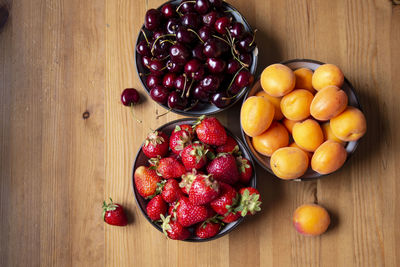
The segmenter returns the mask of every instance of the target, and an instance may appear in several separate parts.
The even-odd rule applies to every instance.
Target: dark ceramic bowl
[[[242,136],[245,141],[246,145],[250,150],[252,155],[259,165],[269,172],[274,175],[273,171],[271,170],[270,163],[270,157],[265,156],[257,152],[254,148],[251,141],[251,137],[246,135],[241,127]],[[305,67],[315,71],[318,67],[324,63],[318,61],[307,59],[295,59],[282,62],[285,65],[294,70]],[[346,93],[348,97],[348,105],[356,107],[361,110],[362,110],[357,96],[351,83],[345,78],[342,88]],[[316,179],[320,178],[327,175],[320,174],[309,168],[305,174],[297,179],[293,179],[292,181],[304,181]],[[247,93],[243,101],[244,102],[248,98],[255,95],[260,91],[264,89],[261,88],[260,80],[258,80],[253,86],[251,90]],[[345,147],[348,155],[346,162],[348,161],[350,157],[355,151],[360,140],[356,140],[358,141],[347,142],[346,147]]]
[[[199,103],[196,107],[191,110],[185,111],[176,109],[172,109],[171,111],[178,114],[188,116],[196,116],[216,114],[217,113],[225,110],[231,107],[243,97],[249,89],[251,87],[249,86],[241,90],[241,92],[233,99],[229,105],[223,108],[219,108],[211,103]],[[235,20],[242,23],[244,25],[244,29],[248,32],[253,32],[251,27],[244,17],[240,13],[239,11],[232,6],[226,2],[223,2],[223,6],[224,10],[234,17]],[[139,77],[143,87],[151,99],[150,92],[150,88],[147,87],[145,77],[139,73],[147,73],[148,69],[142,64],[141,55],[139,55],[135,48],[135,56],[136,68],[138,76]],[[251,54],[252,54],[252,63],[249,70],[254,77],[257,66],[258,56],[258,50],[256,46]],[[158,8],[159,11],[165,4],[170,3],[175,6],[179,5],[181,2],[181,0],[172,0],[165,3]],[[143,33],[139,31],[135,47],[136,48],[137,44],[144,39]],[[156,102],[165,109],[169,110],[168,104],[161,104]],[[141,29],[145,30],[144,24]]]
[[[148,166],[148,159],[142,150],[143,143],[142,145],[137,153],[133,167],[132,179],[132,183],[135,200],[143,215],[154,227],[162,233],[162,229],[159,224],[153,222],[148,216],[146,212],[146,206],[149,201],[145,199],[137,192],[134,181],[134,173],[137,167],[145,165]],[[253,171],[253,176],[248,186],[256,187],[256,176],[254,162],[249,151],[243,143],[240,138],[231,133],[228,129],[225,128],[228,135],[234,138],[238,144],[243,157],[249,159],[252,165]],[[189,238],[184,241],[193,242],[200,242],[213,240],[223,236],[231,231],[239,225],[243,220],[243,218],[239,218],[237,221],[227,224],[223,228],[217,235],[211,238],[205,239],[201,239],[193,235]],[[194,118],[188,118],[186,119],[181,119],[170,122],[156,129],[158,131],[162,131],[169,136],[174,130],[176,125],[185,124],[192,124],[197,120]],[[193,233],[192,229],[188,229]]]

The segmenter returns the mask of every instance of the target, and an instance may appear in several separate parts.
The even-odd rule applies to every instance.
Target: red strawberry
[[[240,156],[236,158],[236,160],[239,172],[239,182],[243,184],[248,184],[250,181],[253,173],[253,169],[251,164],[249,160]]]
[[[198,237],[203,239],[208,238],[210,238],[218,234],[219,230],[220,232],[221,225],[220,223],[207,220],[208,221],[206,221],[202,223],[197,226],[195,232]]]
[[[242,216],[238,213],[240,212],[234,213],[230,212],[232,213],[230,213],[222,218],[222,221],[225,223],[231,223],[239,219]]]
[[[239,148],[238,144],[235,139],[230,136],[227,136],[227,140],[225,144],[222,145],[217,147],[216,150],[217,153],[232,153],[236,154],[239,152]]]
[[[188,227],[199,222],[201,222],[213,216],[214,211],[210,208],[205,206],[194,205],[190,203],[189,199],[185,197],[181,197],[178,203],[177,212],[177,219],[180,224],[185,227]]]
[[[148,135],[142,148],[143,151],[145,155],[149,158],[154,158],[158,156],[162,157],[166,155],[168,151],[169,138],[166,134],[160,131],[154,131]]]
[[[122,226],[128,225],[127,224],[127,220],[125,214],[121,205],[116,203],[113,203],[112,199],[110,198],[111,203],[107,204],[104,200],[103,205],[103,218],[105,222],[111,225]]]
[[[191,171],[193,172],[187,172],[186,174],[182,175],[182,180],[179,184],[179,185],[182,190],[182,192],[186,194],[187,195],[189,194],[190,188],[197,175],[197,171],[195,169]]]
[[[239,192],[241,196],[239,207],[235,210],[238,210],[242,217],[246,216],[249,212],[252,215],[261,210],[260,206],[262,203],[260,200],[260,195],[257,189],[251,187],[247,187],[245,188],[241,188]]]
[[[184,130],[179,130],[177,131],[172,133],[170,137],[169,146],[174,153],[180,155],[183,149],[189,144],[190,144],[193,138],[193,137],[188,131]]]
[[[230,154],[219,154],[216,158],[207,165],[207,171],[208,173],[213,175],[214,179],[223,182],[230,184],[235,184],[239,179],[239,174],[236,163],[235,157]]]
[[[189,134],[193,135],[194,131],[192,125],[186,124],[180,124],[182,125],[177,125],[174,130],[174,132],[176,132],[180,130],[184,130],[188,132]]]
[[[180,197],[183,196],[183,192],[182,192],[178,182],[174,179],[169,179],[165,184],[162,190],[162,196],[165,201],[169,203],[172,203],[178,200],[179,200]]]
[[[210,203],[212,201],[218,197],[220,192],[220,186],[218,182],[213,179],[211,175],[203,175],[199,174],[195,179],[192,184],[189,193],[189,199],[192,204],[197,205],[202,205]]]
[[[212,209],[221,215],[226,215],[233,212],[239,202],[239,195],[235,189],[229,185],[221,182],[220,184],[221,192],[219,197],[212,201],[210,205],[211,205]]]
[[[135,185],[138,192],[142,197],[148,198],[160,192],[157,191],[160,189],[158,184],[161,180],[161,178],[157,175],[156,171],[148,168],[149,167],[140,166],[135,170],[134,177]]]
[[[176,159],[171,157],[166,157],[168,158],[161,158],[163,159],[156,158],[152,158],[149,162],[156,167],[157,173],[166,179],[176,178],[180,178],[186,171],[184,166]]]
[[[172,216],[170,215],[166,217],[165,218],[162,214],[161,216],[162,224],[162,228],[165,235],[174,240],[184,240],[190,237],[190,232],[177,221],[170,217]]]
[[[146,208],[147,214],[151,220],[152,220],[154,221],[162,219],[160,217],[161,214],[165,214],[167,211],[167,205],[165,201],[163,199],[161,195],[157,195],[149,201]]]
[[[206,144],[219,146],[225,144],[227,139],[227,135],[225,129],[216,118],[212,117],[208,118],[205,118],[205,116],[201,116],[195,124],[196,133],[198,137],[199,140]]]
[[[206,155],[207,151],[204,146],[204,145],[198,142],[195,143],[191,144],[190,144],[184,148],[181,155],[182,161],[184,165],[187,170],[198,169],[196,170],[203,168],[207,162],[207,158]]]

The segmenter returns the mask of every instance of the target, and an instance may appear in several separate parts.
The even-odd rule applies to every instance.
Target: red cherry
[[[121,95],[121,100],[122,104],[126,106],[130,106],[135,104],[139,102],[140,98],[140,96],[136,89],[132,88],[128,88],[124,90]]]
[[[230,25],[231,20],[227,17],[221,17],[223,18],[219,18],[215,23],[214,26],[217,32],[221,34],[225,34]]]

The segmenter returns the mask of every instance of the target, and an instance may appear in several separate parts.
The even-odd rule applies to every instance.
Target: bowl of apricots
[[[260,78],[246,95],[241,108],[240,117],[242,135],[254,158],[263,168],[281,179],[300,181],[318,178],[336,171],[341,168],[355,150],[361,137],[366,133],[367,123],[354,89],[338,66],[307,59],[296,59],[268,66],[263,71]]]

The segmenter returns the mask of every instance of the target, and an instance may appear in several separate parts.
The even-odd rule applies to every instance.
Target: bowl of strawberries
[[[171,239],[197,242],[213,240],[228,233],[240,224],[245,216],[253,215],[260,210],[261,201],[259,193],[256,188],[256,175],[254,171],[254,163],[249,152],[241,140],[222,125],[216,118],[203,116],[198,119],[194,118],[175,120],[164,125],[149,134],[136,155],[133,171],[133,189],[136,202],[143,215],[153,226]]]

